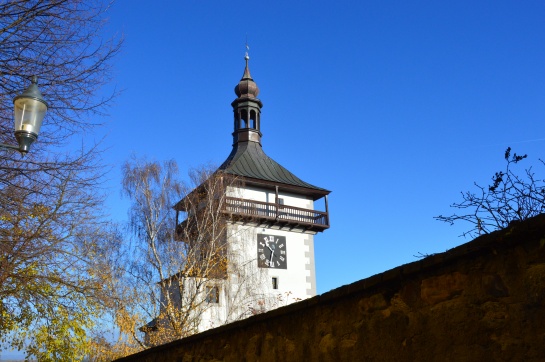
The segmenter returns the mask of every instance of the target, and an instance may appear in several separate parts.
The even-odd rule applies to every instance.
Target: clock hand
[[[267,246],[271,252],[270,261],[269,259],[270,264],[274,262],[272,260],[274,256],[274,245],[273,243],[271,248],[271,245],[267,244]]]

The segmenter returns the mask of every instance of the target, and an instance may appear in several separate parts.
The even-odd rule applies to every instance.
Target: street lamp
[[[18,147],[13,145],[0,144],[0,147],[14,149],[20,151],[23,155],[28,152],[32,143],[37,139],[43,119],[47,110],[48,106],[41,93],[37,85],[38,80],[36,76],[33,76],[31,85],[20,95],[15,97],[13,101],[14,105],[14,116],[15,120],[14,133],[19,145]]]

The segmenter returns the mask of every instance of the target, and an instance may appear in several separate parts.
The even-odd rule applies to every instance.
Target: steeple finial
[[[246,41],[245,45],[246,49],[245,56],[246,63],[248,63],[249,57],[249,52],[250,46],[249,48],[247,36],[246,34]]]
[[[251,79],[251,77],[249,69],[249,58],[250,60],[249,54],[249,50],[250,48],[246,39],[245,48],[246,46],[245,56],[244,58],[246,63],[244,72],[242,80],[243,79]]]
[[[256,98],[259,92],[257,85],[253,80],[250,73],[249,66],[249,60],[250,58],[248,54],[249,48],[247,40],[245,44],[246,50],[245,55],[244,60],[245,58],[245,67],[243,75],[241,80],[235,88],[235,92],[239,98]]]

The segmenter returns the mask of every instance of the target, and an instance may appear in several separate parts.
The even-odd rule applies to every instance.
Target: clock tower
[[[243,76],[235,88],[236,98],[231,104],[233,108],[233,147],[231,153],[214,174],[235,178],[240,181],[236,186],[230,186],[226,192],[227,196],[221,207],[228,224],[227,241],[230,251],[238,251],[227,255],[237,255],[238,262],[253,276],[248,282],[220,283],[214,293],[218,293],[218,298],[214,297],[215,305],[204,318],[200,330],[212,327],[253,314],[281,306],[316,295],[316,285],[314,251],[314,235],[329,228],[329,219],[327,197],[330,191],[303,181],[267,155],[262,149],[261,116],[262,102],[258,99],[259,89],[249,73],[249,57],[246,53]],[[239,289],[252,291],[252,298],[244,302],[233,302],[231,296],[241,294]],[[227,317],[227,311],[234,304],[238,304],[236,316]],[[319,211],[314,205],[319,199],[323,209]]]

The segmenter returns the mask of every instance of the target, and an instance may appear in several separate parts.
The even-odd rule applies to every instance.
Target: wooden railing
[[[282,222],[295,224],[308,225],[312,227],[316,227],[323,230],[329,227],[328,213],[324,212],[291,206],[265,202],[232,197],[227,197],[224,206],[226,212],[232,214],[242,216],[253,217],[259,219],[267,219],[276,221],[282,223]]]

